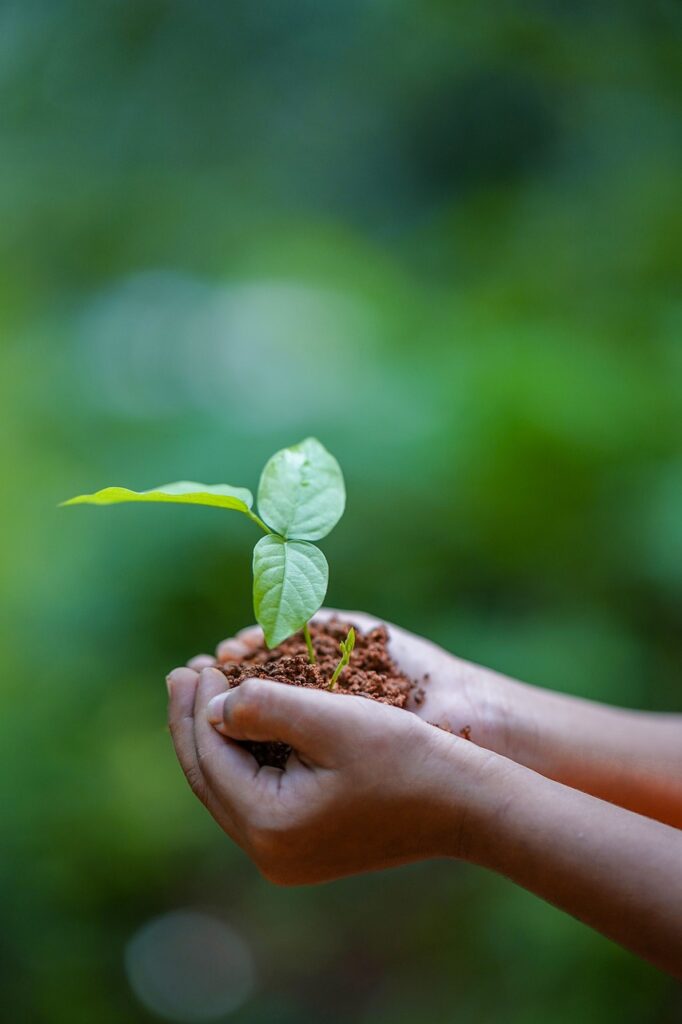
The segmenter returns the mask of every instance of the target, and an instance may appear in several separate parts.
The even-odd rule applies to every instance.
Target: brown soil
[[[317,660],[315,664],[310,664],[303,634],[296,634],[271,651],[262,645],[251,656],[237,663],[227,663],[220,666],[230,688],[237,686],[244,680],[255,676],[302,687],[327,689],[333,672],[340,659],[339,642],[346,637],[351,624],[334,619],[324,623],[311,623],[310,631]],[[386,628],[382,626],[365,633],[356,628],[356,643],[348,666],[343,670],[334,689],[334,693],[358,695],[404,709],[416,684],[400,672],[388,653],[387,644],[388,638]],[[245,741],[244,746],[248,748],[260,764],[283,768],[291,748],[282,742],[257,743]]]

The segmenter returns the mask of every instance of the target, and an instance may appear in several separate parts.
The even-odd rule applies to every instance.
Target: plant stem
[[[304,623],[303,632],[308,651],[310,665],[316,663],[316,657],[310,634],[308,623]]]
[[[328,688],[331,690],[335,688],[336,684],[341,673],[343,669],[347,663],[342,656],[342,658],[333,673]]]
[[[261,528],[266,534],[270,535],[274,532],[267,527],[267,526],[259,516],[251,510],[248,510],[247,514],[249,518]]]
[[[339,647],[342,656],[332,675],[328,688],[329,690],[333,690],[343,669],[348,665],[356,642],[356,635],[354,627],[350,627],[346,640],[340,642]]]

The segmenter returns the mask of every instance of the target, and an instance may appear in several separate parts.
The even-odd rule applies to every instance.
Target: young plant
[[[280,451],[271,457],[262,471],[257,496],[258,513],[253,511],[253,496],[249,490],[228,485],[207,485],[191,482],[178,482],[139,492],[119,487],[109,487],[92,494],[72,498],[62,505],[88,504],[107,505],[125,502],[159,502],[201,505],[239,511],[262,529],[265,535],[256,543],[253,554],[253,598],[255,617],[263,629],[266,645],[273,648],[298,631],[303,629],[311,662],[315,657],[307,623],[324,602],[328,583],[328,565],[324,555],[314,542],[326,537],[344,513],[346,496],[343,476],[337,460],[314,438],[308,438],[298,444]]]
[[[340,660],[334,671],[329,684],[328,689],[332,690],[334,689],[342,671],[349,663],[355,644],[356,637],[354,628],[350,627],[346,640],[340,642],[339,647],[342,655]]]

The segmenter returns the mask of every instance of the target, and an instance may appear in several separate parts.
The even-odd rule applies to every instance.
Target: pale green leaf
[[[256,544],[253,557],[254,586],[253,591],[255,617],[263,629],[267,646],[271,649],[302,628],[321,606],[325,597],[328,581],[328,567],[324,554],[314,545],[305,541],[287,541],[277,536],[271,535],[263,538]]]
[[[207,485],[200,483],[183,481],[160,486],[147,491],[139,492],[120,487],[108,487],[92,494],[80,495],[62,503],[65,506],[80,504],[107,505],[128,502],[163,502],[202,505],[235,510],[249,514],[253,501],[253,497],[250,491],[244,488],[237,488],[226,485]]]
[[[345,487],[342,472],[336,459],[314,438],[309,438],[296,445],[282,450],[271,457],[262,472],[258,492],[258,507],[260,515],[270,528],[285,538],[316,541],[327,535],[340,519],[345,507]]]

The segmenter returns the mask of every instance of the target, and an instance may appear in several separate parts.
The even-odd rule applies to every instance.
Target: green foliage
[[[351,627],[347,635],[346,640],[340,642],[339,647],[342,655],[340,660],[334,671],[329,684],[329,690],[334,689],[342,671],[349,664],[352,652],[354,649],[356,636],[354,628]]]
[[[328,566],[325,556],[319,548],[307,541],[287,540],[275,534],[263,538],[256,544],[253,555],[253,598],[255,615],[264,632],[267,645],[272,648],[303,627],[311,616],[320,608],[326,593],[328,581]]]
[[[228,485],[205,485],[200,483],[183,481],[164,485],[141,492],[137,492],[121,487],[108,487],[91,494],[77,496],[62,503],[62,507],[80,504],[108,505],[131,502],[163,502],[202,505],[236,510],[248,514],[253,503],[253,497],[250,491],[244,488],[235,488]]]
[[[190,482],[176,482],[141,492],[119,487],[110,487],[88,495],[81,495],[61,503],[65,506],[80,504],[107,505],[128,502],[169,502],[212,506],[243,512],[268,534],[256,544],[253,556],[253,598],[255,615],[264,632],[266,643],[271,649],[302,628],[323,603],[328,583],[328,564],[322,551],[310,542],[326,536],[341,518],[345,505],[345,485],[338,461],[314,438],[308,438],[298,444],[281,450],[271,457],[262,472],[258,493],[258,504],[262,519],[252,511],[253,497],[249,490],[228,485],[207,485]]]
[[[250,549],[219,513],[161,514],[142,532],[138,515],[50,514],[49,508],[86,481],[171,480],[185,464],[203,481],[230,455],[231,479],[247,481],[281,445],[312,432],[343,460],[352,451],[353,492],[363,496],[343,521],[343,552],[323,541],[334,575],[335,604],[367,609],[438,640],[463,657],[533,682],[617,703],[666,710],[680,707],[682,564],[682,305],[678,298],[682,187],[677,126],[682,116],[679,4],[526,4],[199,4],[128,0],[99,4],[6,2],[3,6],[0,279],[0,452],[8,486],[0,511],[0,804],[3,814],[1,1017],[44,1024],[149,1024],[149,1011],[135,1005],[121,969],[124,943],[155,911],[171,910],[206,894],[252,938],[265,971],[251,1002],[234,1013],[235,1024],[316,1024],[324,1017],[375,1024],[440,1024],[448,1015],[472,1022],[628,1024],[672,1019],[679,999],[673,982],[561,913],[486,872],[434,862],[309,889],[268,888],[181,786],[163,720],[163,672],[251,620]],[[27,664],[42,666],[39,708],[27,711]],[[348,936],[364,965],[359,979]]]
[[[258,491],[258,505],[261,516],[274,532],[285,538],[313,541],[325,537],[337,523],[343,514],[345,506],[345,487],[338,461],[314,438],[308,438],[300,443],[277,452],[267,463],[262,473]]]

